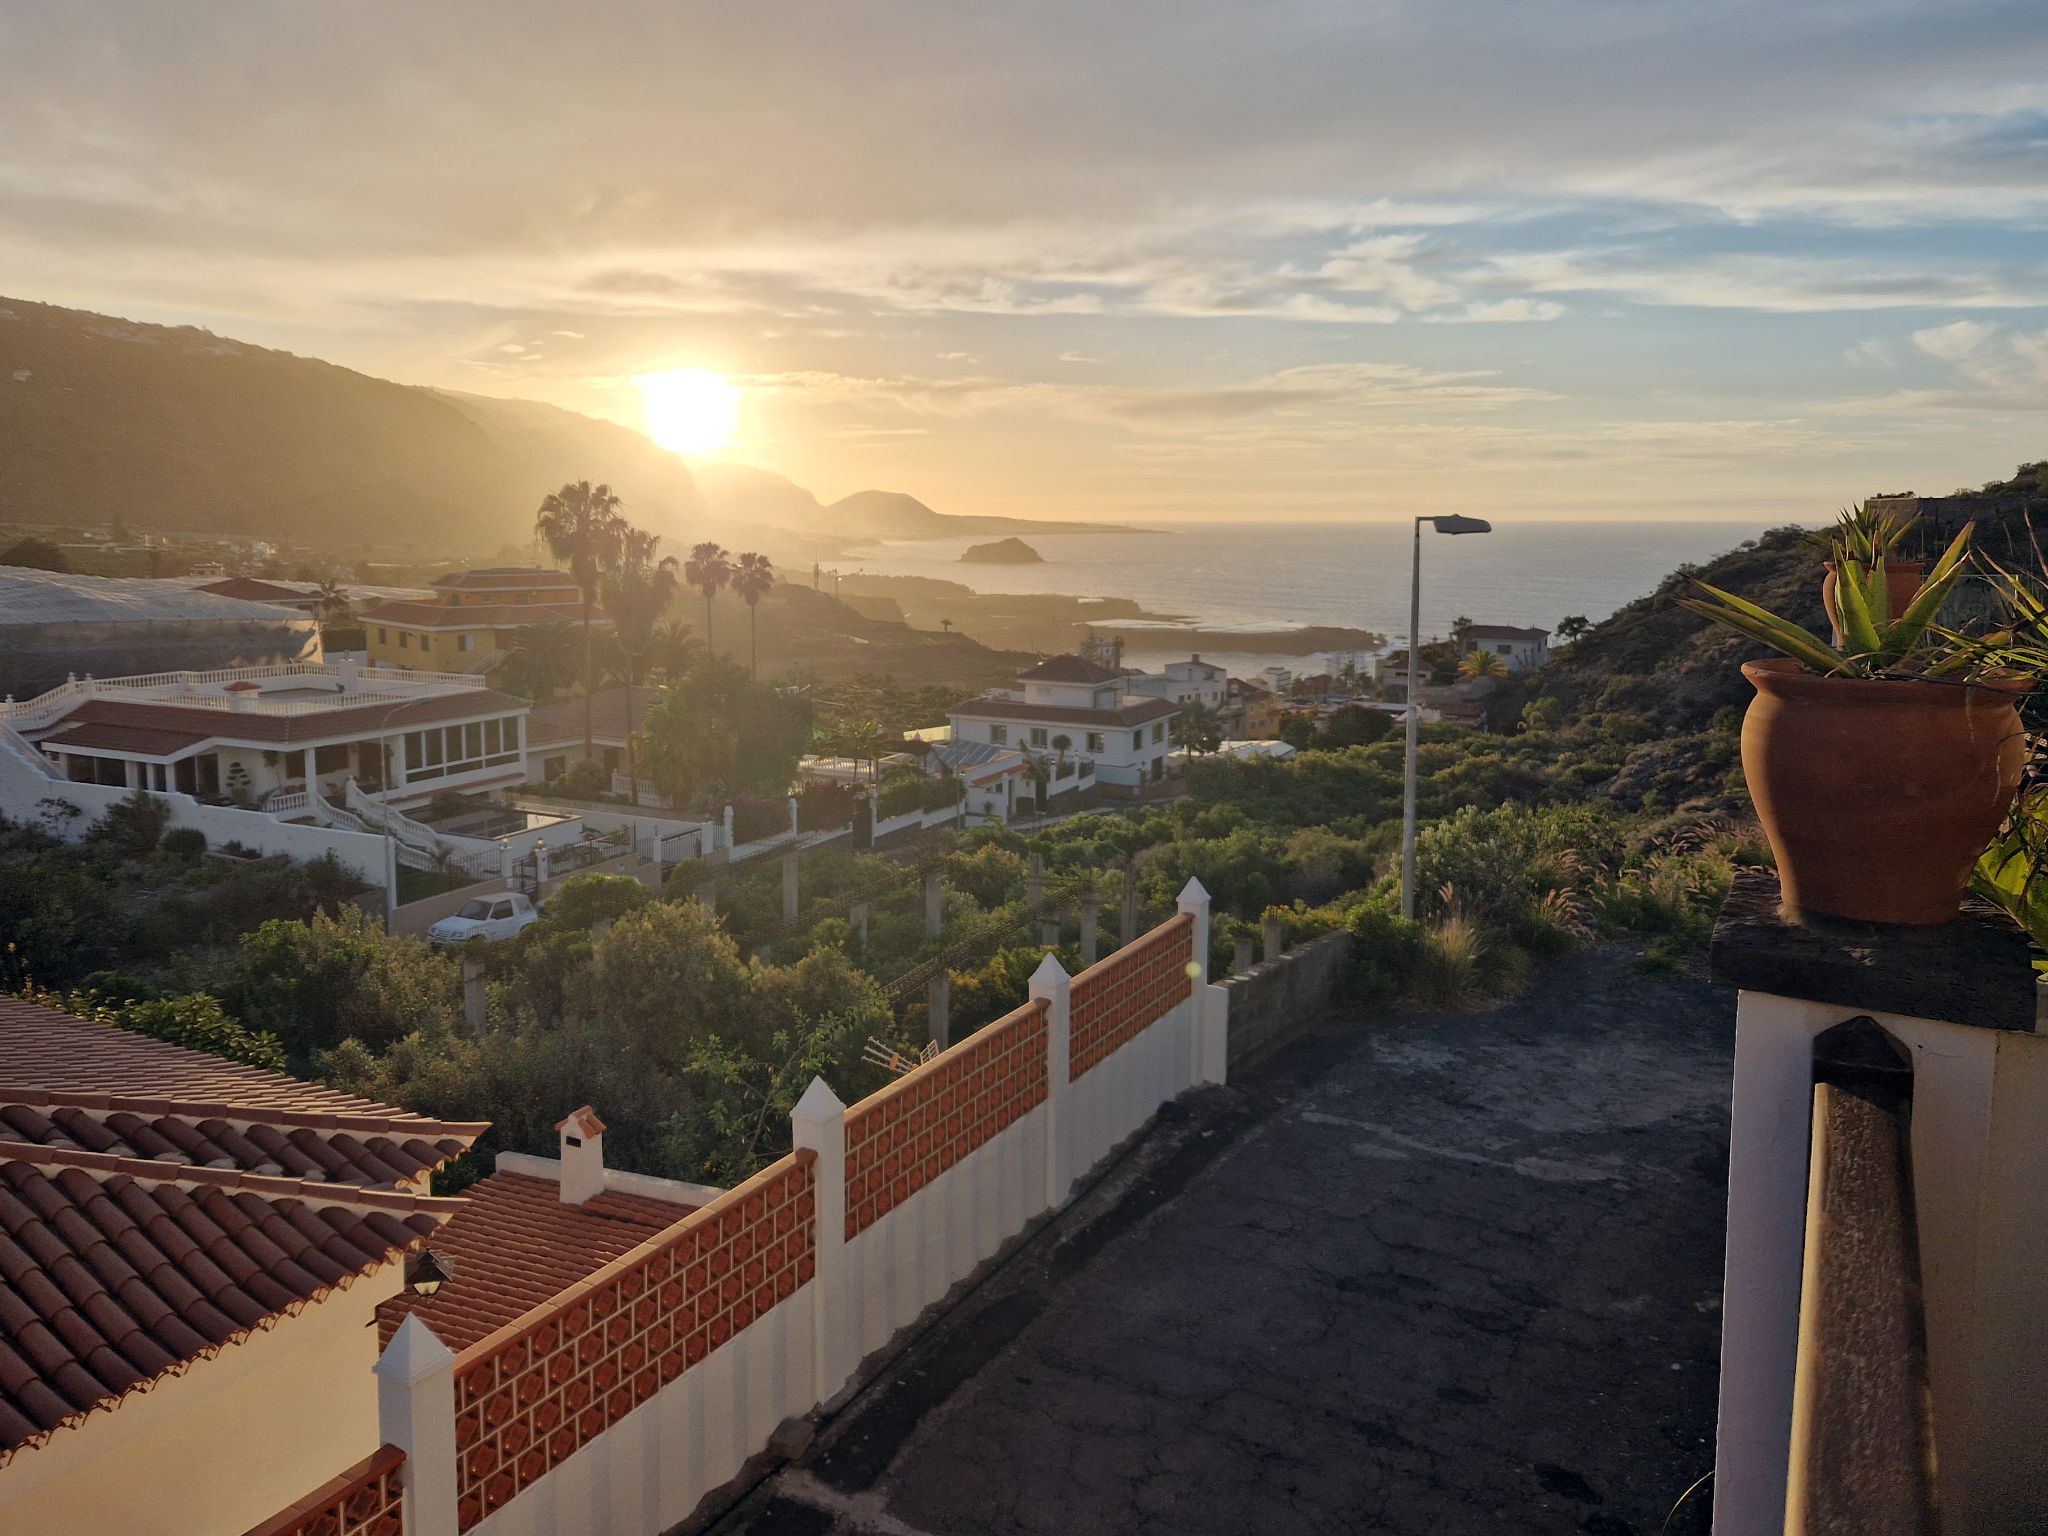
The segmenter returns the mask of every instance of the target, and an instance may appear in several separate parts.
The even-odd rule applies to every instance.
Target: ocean
[[[1404,640],[1408,624],[1411,525],[1374,521],[1360,524],[1213,523],[1142,533],[1021,535],[1045,563],[1013,566],[960,563],[964,549],[987,538],[893,542],[862,551],[855,563],[869,574],[912,575],[956,581],[984,593],[1047,593],[1128,597],[1153,612],[1175,615],[1209,627],[1267,630],[1314,624],[1354,626]],[[1445,536],[1424,530],[1422,625],[1425,636],[1447,633],[1454,618],[1555,630],[1558,620],[1574,613],[1596,621],[1651,590],[1675,568],[1725,552],[1777,523],[1675,521],[1519,522],[1503,517],[1487,535]],[[1149,644],[1142,626],[1119,625],[1132,663],[1147,666],[1187,650],[1186,644]],[[1247,658],[1204,652],[1237,671]]]

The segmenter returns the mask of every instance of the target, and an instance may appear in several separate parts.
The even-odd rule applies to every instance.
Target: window
[[[1508,643],[1501,643],[1498,647],[1498,653],[1503,656],[1508,656],[1512,655],[1512,645]]]
[[[1035,747],[1045,747],[1048,743],[1048,733],[1046,728],[1034,726],[1030,728],[1030,744]]]
[[[1165,725],[1163,721],[1152,726],[1152,741],[1156,744],[1163,742],[1165,738]]]
[[[432,641],[432,636],[427,634],[422,634],[420,638],[420,650],[427,651],[431,649]]]
[[[400,631],[399,638],[399,645],[401,649],[411,649],[411,636],[409,632],[404,631]]]
[[[377,639],[380,644],[388,644],[388,635],[387,631],[384,627],[380,626],[377,631]]]
[[[503,919],[510,918],[513,914],[511,903],[507,901],[500,901],[493,906],[491,913],[492,919]]]
[[[992,744],[1001,745],[1006,745],[1008,741],[1008,728],[1004,725],[991,725],[989,738]]]
[[[475,635],[465,633],[457,636],[457,650],[461,652],[472,652],[475,647]]]
[[[1102,753],[1105,749],[1105,743],[1104,734],[1097,732],[1089,732],[1086,736],[1086,750],[1091,753]]]
[[[1144,733],[1141,727],[1132,733],[1132,745],[1133,749],[1142,749],[1144,742]]]

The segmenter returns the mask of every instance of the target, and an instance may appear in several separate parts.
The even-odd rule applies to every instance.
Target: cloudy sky
[[[0,294],[215,329],[413,383],[540,399],[640,425],[636,376],[676,366],[715,369],[743,388],[735,458],[785,472],[828,498],[871,485],[909,490],[945,510],[1161,518],[1390,516],[1455,507],[1542,516],[1817,517],[1873,489],[1951,490],[2048,455],[2048,14],[2040,0],[1116,0],[606,4],[11,1],[0,9]]]

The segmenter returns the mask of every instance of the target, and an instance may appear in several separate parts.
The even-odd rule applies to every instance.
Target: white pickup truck
[[[457,912],[434,923],[427,931],[428,942],[436,946],[456,943],[479,938],[493,942],[509,939],[536,921],[539,916],[530,898],[523,894],[511,892],[497,892],[469,899]]]

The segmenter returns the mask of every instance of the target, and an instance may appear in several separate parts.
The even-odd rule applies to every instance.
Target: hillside
[[[1824,556],[1798,529],[1780,529],[1750,541],[1702,566],[1673,572],[1653,592],[1629,604],[1557,654],[1543,674],[1543,690],[1565,704],[1570,715],[1620,711],[1642,714],[1671,732],[1703,730],[1723,706],[1746,707],[1753,691],[1740,675],[1739,663],[1767,653],[1760,647],[1679,607],[1697,578],[1737,593],[1825,635],[1828,627],[1819,594]],[[2028,521],[2048,529],[2048,465],[2023,465],[2013,478],[1948,496],[1921,498],[1922,522],[1912,536],[1911,554],[1928,559],[1939,553],[1963,521],[1977,519],[1974,544],[2002,561],[2030,569],[2037,565]],[[1951,602],[1968,603],[1967,590]]]
[[[771,472],[713,461],[684,461],[628,428],[548,405],[407,386],[191,327],[165,327],[0,297],[0,523],[134,527],[199,535],[238,534],[311,542],[326,536],[429,554],[461,555],[530,537],[532,512],[544,490],[576,478],[609,479],[636,521],[678,545],[706,537],[806,560],[861,539],[938,537],[1083,528],[1003,518],[949,517],[900,492],[864,491],[825,507],[807,490]]]

